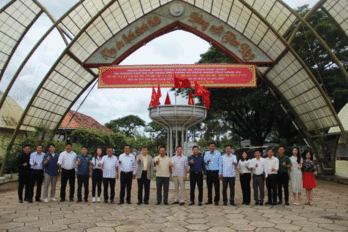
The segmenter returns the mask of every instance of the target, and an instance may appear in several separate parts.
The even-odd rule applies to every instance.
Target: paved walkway
[[[15,185],[11,190],[4,190],[4,186],[0,186],[0,231],[86,231],[90,232],[111,231],[202,231],[244,231],[249,230],[270,232],[275,231],[348,231],[348,186],[322,181],[317,182],[318,187],[314,192],[313,206],[302,205],[298,206],[293,205],[291,196],[290,206],[279,205],[275,206],[251,206],[242,205],[240,184],[237,179],[236,186],[236,206],[216,206],[212,205],[199,207],[199,206],[155,205],[156,199],[155,189],[151,189],[150,205],[136,205],[137,186],[135,181],[133,182],[132,205],[127,205],[88,203],[65,202],[35,203],[31,204],[27,203],[19,204]],[[118,202],[119,186],[119,181],[116,183],[116,202]],[[174,192],[170,190],[169,199],[172,203],[174,196]],[[204,189],[204,202],[207,198],[206,189]],[[187,203],[189,203],[189,190],[187,190]],[[58,191],[60,187],[58,182]]]

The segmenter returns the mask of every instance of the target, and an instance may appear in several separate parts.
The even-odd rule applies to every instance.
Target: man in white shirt
[[[253,183],[254,195],[255,205],[263,205],[264,197],[264,177],[265,179],[264,170],[264,160],[265,159],[261,158],[261,154],[259,150],[256,150],[254,154],[256,156],[250,162],[250,168],[252,168],[253,172]],[[259,191],[260,193],[260,199],[259,196]]]
[[[185,187],[185,183],[187,174],[187,170],[188,164],[187,157],[182,155],[182,147],[178,146],[176,150],[177,154],[173,157],[171,162],[172,170],[172,174],[174,179],[175,191],[175,201],[171,204],[177,204],[184,205],[185,203],[186,194]]]
[[[225,148],[226,154],[222,156],[222,161],[220,164],[219,173],[219,177],[223,182],[223,205],[227,206],[227,190],[229,184],[230,190],[230,204],[234,206],[234,197],[236,169],[237,161],[236,155],[232,154],[232,148],[230,145],[226,145]]]
[[[72,202],[74,201],[75,181],[75,173],[76,161],[77,157],[76,153],[72,151],[72,147],[71,143],[68,142],[65,147],[66,151],[62,152],[59,156],[58,163],[57,162],[58,166],[62,170],[61,175],[61,183],[60,202],[64,202],[65,201],[67,180],[68,181],[69,179],[70,193],[69,199],[71,203]]]
[[[110,183],[110,201],[113,205],[114,201],[115,193],[115,186],[116,178],[118,178],[118,161],[117,157],[113,155],[113,149],[112,147],[108,147],[106,151],[107,155],[103,156],[102,160],[98,163],[98,167],[102,167],[103,173],[104,196],[104,203],[108,203],[109,196],[108,195],[108,187]]]
[[[279,167],[279,161],[275,156],[274,158],[274,153],[272,149],[268,149],[267,153],[268,157],[265,159],[264,163],[264,167],[266,183],[268,194],[268,202],[264,203],[267,205],[276,205],[277,203],[277,174]]]
[[[129,145],[125,145],[124,148],[124,153],[119,156],[120,181],[120,195],[119,204],[123,204],[124,203],[125,191],[126,186],[127,188],[127,195],[126,200],[128,204],[131,204],[131,195],[132,179],[135,179],[136,175],[136,162],[134,154],[130,154],[130,150],[131,150]]]

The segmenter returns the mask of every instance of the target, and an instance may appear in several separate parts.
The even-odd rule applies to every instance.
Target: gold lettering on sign
[[[202,16],[195,12],[192,12],[190,16],[192,18],[188,20],[192,22],[192,26],[195,28],[196,28],[198,27],[194,24],[197,23],[197,24],[202,26],[201,30],[204,31],[208,27],[210,23],[204,20]]]
[[[135,32],[129,31],[128,34],[121,34],[122,40],[115,40],[115,46],[110,48],[103,48],[100,52],[104,59],[106,60],[110,58],[116,58],[116,53],[118,48],[119,51],[124,45],[128,43],[132,43],[132,42],[136,37],[141,35],[148,30],[149,30],[149,26],[153,27],[161,23],[161,20],[159,16],[155,15],[152,19],[150,16],[146,22],[142,22],[141,26],[136,27]]]
[[[252,54],[252,50],[250,47],[247,43],[244,43],[240,44],[240,43],[237,39],[236,35],[232,32],[231,31],[227,31],[222,38],[222,42],[231,44],[233,46],[237,48],[239,48],[239,44],[241,49],[237,50],[242,54],[242,58],[247,62],[250,60],[253,60],[256,56],[253,52]]]
[[[106,48],[101,51],[102,56],[103,54],[104,59],[108,59],[110,56],[110,58],[114,58],[116,57],[115,52],[116,54],[116,50],[113,46],[111,49]]]
[[[212,25],[210,29],[212,32],[220,36],[224,29],[225,28],[221,25],[218,27],[217,27],[214,25]]]

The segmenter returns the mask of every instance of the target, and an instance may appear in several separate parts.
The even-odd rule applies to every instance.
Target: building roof
[[[232,0],[226,1],[212,0],[162,0],[140,1],[124,0],[120,1],[110,0],[93,0],[85,1],[81,0],[52,25],[52,26],[38,42],[39,46],[53,30],[64,31],[63,37],[67,43],[67,47],[44,78],[25,109],[22,125],[37,127],[42,126],[52,130],[59,126],[64,116],[80,97],[98,78],[98,69],[84,65],[86,60],[107,42],[121,35],[135,23],[141,23],[147,15],[160,13],[165,16],[165,20],[170,20],[172,28],[162,28],[154,34],[149,35],[147,39],[132,43],[130,48],[122,47],[122,56],[119,50],[117,54],[120,58],[119,63],[136,49],[144,45],[148,41],[172,30],[181,29],[175,23],[176,18],[158,10],[163,10],[171,4],[178,3],[192,6],[198,11],[213,16],[222,24],[232,28],[244,38],[250,41],[275,62],[271,67],[258,66],[257,70],[288,105],[300,123],[303,130],[310,131],[316,131],[340,125],[337,114],[325,93],[311,72],[287,40],[289,32],[293,29],[293,25],[301,21],[308,28],[314,30],[303,18],[281,0]],[[23,37],[41,13],[49,13],[36,0],[18,1],[13,0],[0,10],[0,32],[7,36],[1,38],[0,52],[7,55],[2,56],[0,62],[0,79],[14,51]],[[320,9],[339,27],[344,35],[348,37],[348,16],[347,12],[348,0],[326,0],[320,1],[313,7],[316,11]],[[198,33],[195,27],[186,22],[184,28],[207,40],[211,40]],[[332,56],[330,48],[319,35],[320,42],[324,44],[325,51]],[[348,75],[340,63],[336,62],[341,68],[342,75],[348,80]],[[36,50],[36,45],[24,61],[25,63]],[[214,43],[222,47],[221,43],[215,39]],[[19,76],[15,74],[13,81]],[[18,24],[23,26],[17,29]],[[29,16],[28,11],[32,12]],[[8,88],[12,87],[11,83]]]
[[[15,129],[21,116],[23,112],[23,108],[19,105],[19,103],[12,98],[11,97],[7,97],[1,109],[0,110],[0,128]],[[30,127],[21,126],[21,130],[33,131],[34,129]],[[0,99],[3,95],[3,93],[1,90],[0,93]]]
[[[74,111],[73,110],[69,110],[69,111],[65,117],[60,125],[59,129],[65,129],[65,126],[68,130],[69,129],[88,128],[93,129],[105,131],[106,133],[111,134],[112,132],[110,129],[104,126],[95,120],[91,117]],[[67,123],[69,125],[66,127]]]
[[[345,131],[348,132],[348,102],[340,111],[338,114],[338,116],[343,126]],[[340,134],[341,132],[339,127],[337,126],[335,127],[331,127],[328,132],[328,134]]]

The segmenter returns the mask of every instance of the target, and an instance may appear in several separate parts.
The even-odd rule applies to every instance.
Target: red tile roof
[[[109,134],[113,133],[112,132],[110,129],[104,126],[95,120],[91,117],[77,112],[74,116],[75,111],[71,110],[69,110],[69,111],[65,117],[64,118],[61,124],[59,129],[64,129],[67,124],[73,115],[74,115],[73,119],[70,122],[67,127],[67,128],[71,129],[86,128],[93,128],[97,130],[102,130]]]

